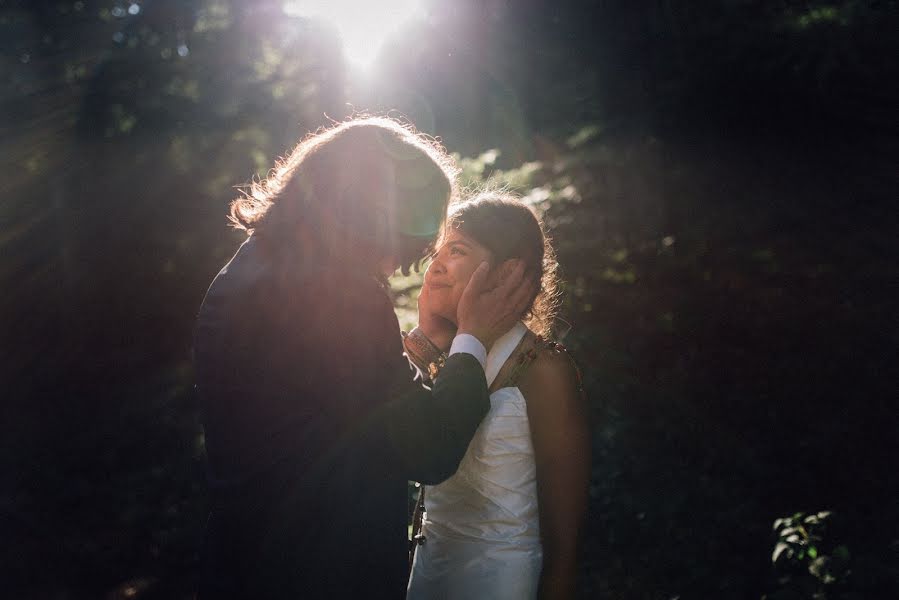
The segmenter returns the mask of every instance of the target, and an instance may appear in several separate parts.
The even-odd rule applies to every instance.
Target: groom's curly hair
[[[532,278],[538,288],[523,317],[524,322],[533,332],[548,338],[557,333],[553,329],[560,302],[558,264],[552,243],[541,218],[515,195],[502,190],[484,190],[451,207],[445,231],[455,229],[477,242],[491,252],[494,265],[498,265],[508,259],[521,259],[525,262],[526,275]]]
[[[286,157],[279,160],[266,179],[253,182],[241,190],[241,196],[231,203],[229,219],[234,227],[256,236],[280,256],[298,253],[298,237],[324,262],[344,266],[363,266],[371,272],[374,262],[389,256],[397,257],[405,272],[425,255],[445,222],[446,208],[456,189],[457,166],[438,141],[419,133],[411,126],[390,118],[361,115],[307,135]],[[417,220],[425,224],[420,231],[410,230]]]

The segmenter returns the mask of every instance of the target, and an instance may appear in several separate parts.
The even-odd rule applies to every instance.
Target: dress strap
[[[522,322],[518,322],[506,333],[501,336],[493,345],[489,350],[485,370],[488,388],[492,385],[503,366],[519,345],[529,330]]]
[[[562,353],[568,358],[575,370],[579,392],[583,394],[583,385],[581,373],[573,359],[565,347],[561,344],[544,338],[539,335],[529,340],[522,340],[520,347],[516,349],[517,353],[511,368],[499,387],[517,387],[525,377],[530,367],[542,351],[553,351]]]

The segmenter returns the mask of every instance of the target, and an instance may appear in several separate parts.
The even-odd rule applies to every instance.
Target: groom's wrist
[[[426,336],[420,328],[416,327],[409,333],[403,333],[403,345],[406,356],[418,369],[426,379],[433,380],[445,362],[447,355]]]
[[[428,327],[427,324],[420,323],[410,332],[410,336],[414,333],[420,333],[434,346],[441,352],[448,352],[456,332],[454,329],[450,330],[444,327]]]

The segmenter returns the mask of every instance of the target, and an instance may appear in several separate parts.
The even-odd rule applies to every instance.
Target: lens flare
[[[374,59],[387,36],[408,20],[422,16],[422,8],[419,0],[385,0],[377,1],[355,0],[294,0],[284,3],[284,12],[289,16],[307,18],[316,18],[328,21],[336,27],[341,37],[345,54],[348,61],[358,67],[368,67]]]

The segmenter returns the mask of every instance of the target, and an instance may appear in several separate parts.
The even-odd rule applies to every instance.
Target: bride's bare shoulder
[[[530,365],[521,378],[518,385],[530,403],[543,403],[557,404],[561,402],[579,403],[583,394],[581,374],[574,360],[566,348],[558,343],[534,336],[530,353]]]

